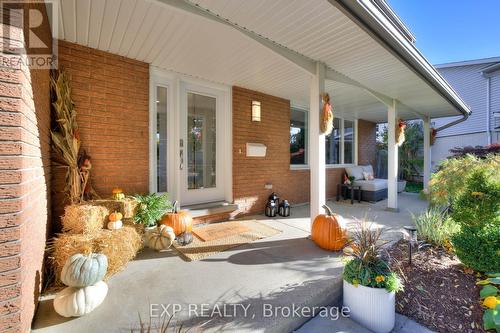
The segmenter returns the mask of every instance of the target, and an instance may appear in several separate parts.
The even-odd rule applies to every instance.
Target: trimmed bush
[[[453,220],[460,224],[460,231],[452,236],[452,242],[456,253],[461,262],[475,270],[484,272],[491,271],[500,271],[500,175],[498,169],[484,168],[474,168],[464,180],[461,191],[451,199],[451,216]]]
[[[452,242],[457,256],[463,264],[474,269],[481,272],[496,272],[500,271],[500,228],[498,225],[482,229],[468,228],[452,236]]]

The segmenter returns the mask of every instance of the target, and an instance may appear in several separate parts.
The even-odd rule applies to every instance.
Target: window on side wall
[[[355,161],[355,122],[353,121],[339,118],[335,118],[333,124],[334,129],[331,134],[327,135],[325,138],[325,161],[327,165],[353,164]]]
[[[308,164],[308,114],[306,111],[292,108],[290,115],[290,165],[300,166],[304,166]]]

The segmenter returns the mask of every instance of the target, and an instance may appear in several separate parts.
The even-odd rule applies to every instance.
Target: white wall
[[[454,147],[475,146],[479,145],[483,146],[487,144],[487,136],[485,131],[481,133],[467,134],[451,136],[443,137],[437,137],[435,142],[431,149],[432,149],[431,156],[431,165],[434,170],[438,166],[439,162],[445,159],[452,154],[448,151]]]

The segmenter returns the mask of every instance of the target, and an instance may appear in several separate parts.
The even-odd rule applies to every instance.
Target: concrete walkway
[[[90,314],[79,318],[62,318],[54,312],[51,298],[41,301],[34,323],[34,332],[86,332],[128,332],[139,324],[139,315],[148,323],[151,313],[153,325],[161,321],[176,311],[174,321],[193,331],[278,332],[290,332],[314,317],[313,313],[294,314],[293,310],[331,305],[340,302],[342,286],[341,280],[342,264],[339,254],[322,250],[308,239],[310,226],[309,207],[305,205],[293,208],[291,218],[269,219],[262,216],[251,217],[284,232],[280,234],[222,252],[199,261],[185,262],[172,250],[159,253],[146,249],[120,273],[114,276],[109,282],[109,293],[103,304]],[[348,202],[329,202],[333,209],[345,217],[351,226],[354,219],[366,216],[376,225],[387,229],[386,237],[395,238],[401,235],[401,227],[410,223],[409,211],[403,208],[400,213],[387,212],[383,201],[376,204],[361,203],[352,205]],[[407,207],[414,213],[424,210],[427,204],[414,195],[402,194],[400,198],[401,207]]]
[[[320,332],[337,333],[373,333],[371,331],[358,324],[350,318],[341,317],[323,317],[317,316],[306,323],[294,332],[299,333],[316,333]],[[436,333],[419,324],[405,316],[396,313],[396,319],[394,328],[391,333]]]

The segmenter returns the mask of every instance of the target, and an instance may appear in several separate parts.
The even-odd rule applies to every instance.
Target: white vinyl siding
[[[472,111],[471,116],[466,121],[439,132],[437,137],[465,134],[470,133],[485,132],[486,128],[487,102],[486,103],[487,79],[481,73],[482,69],[492,64],[488,63],[486,64],[470,65],[453,67],[437,68],[441,74],[450,84],[453,88],[464,100],[468,104]],[[433,119],[434,127],[439,127],[461,117],[447,117],[441,118]]]

